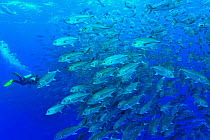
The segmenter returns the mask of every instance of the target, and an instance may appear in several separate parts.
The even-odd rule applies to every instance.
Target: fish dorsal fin
[[[95,59],[95,57],[93,57],[90,62],[93,62]]]

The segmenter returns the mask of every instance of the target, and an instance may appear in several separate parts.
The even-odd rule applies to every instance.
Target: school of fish
[[[160,0],[145,3],[145,9],[138,13],[138,1],[123,0],[124,5],[123,10],[104,10],[100,17],[89,9],[84,12],[73,14],[63,20],[65,26],[72,28],[68,31],[62,30],[64,35],[58,35],[52,43],[53,47],[60,50],[60,55],[56,58],[58,64],[55,71],[49,72],[41,78],[36,87],[41,88],[51,85],[49,88],[58,88],[59,92],[65,92],[59,98],[60,102],[55,104],[46,111],[46,115],[53,115],[60,112],[65,112],[68,107],[77,108],[78,114],[78,119],[82,121],[76,126],[70,126],[61,130],[54,136],[54,140],[67,139],[79,132],[77,140],[85,139],[94,140],[110,139],[111,140],[140,140],[158,137],[163,137],[168,140],[177,139],[190,139],[194,140],[203,139],[209,139],[210,133],[210,110],[209,106],[210,90],[210,56],[210,6],[208,0],[202,0],[200,5],[196,8],[190,5],[195,1],[185,0]],[[104,1],[98,0],[95,2],[103,8],[108,9],[109,5]],[[68,85],[72,81],[77,81]]]

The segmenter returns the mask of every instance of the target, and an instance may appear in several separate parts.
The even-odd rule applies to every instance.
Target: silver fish
[[[37,84],[37,88],[40,88],[45,86],[49,86],[49,83],[53,81],[55,81],[55,79],[54,79],[57,72],[61,72],[58,70],[50,72],[49,72],[46,74],[41,78],[39,80]]]

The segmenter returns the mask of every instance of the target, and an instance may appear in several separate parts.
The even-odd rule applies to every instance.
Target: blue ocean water
[[[120,32],[120,41],[129,45],[118,45],[122,48],[131,47],[132,43],[136,38],[151,37],[156,37],[163,42],[157,49],[150,49],[146,50],[146,59],[142,60],[148,63],[148,68],[145,69],[144,74],[154,81],[148,83],[140,79],[141,84],[141,88],[138,88],[138,92],[144,89],[149,96],[143,101],[141,101],[141,106],[152,98],[151,92],[162,76],[158,76],[154,75],[154,70],[151,70],[153,66],[162,65],[166,65],[165,63],[171,63],[174,68],[175,79],[166,78],[167,83],[175,81],[171,87],[164,84],[165,88],[163,90],[167,93],[170,89],[174,89],[172,96],[166,94],[163,98],[158,98],[155,102],[159,107],[169,102],[173,101],[180,95],[184,95],[185,100],[178,102],[193,112],[194,119],[184,117],[179,120],[174,119],[173,124],[177,124],[172,134],[168,137],[164,137],[164,133],[156,132],[156,135],[151,135],[147,127],[137,139],[143,139],[147,140],[154,139],[208,139],[209,135],[209,107],[199,108],[192,95],[194,90],[198,90],[198,95],[204,98],[209,105],[210,102],[209,89],[204,83],[187,80],[183,87],[182,85],[186,76],[179,77],[179,69],[192,69],[203,74],[207,77],[210,77],[209,66],[209,40],[210,29],[209,4],[201,5],[207,1],[183,1],[183,6],[173,9],[178,10],[179,14],[175,17],[171,16],[169,10],[154,10],[149,14],[146,9],[147,4],[154,6],[162,1],[147,1],[141,2],[133,0],[132,1],[124,0],[120,1],[112,0],[99,0],[95,1],[91,0],[71,1],[67,0],[57,1],[36,0],[8,1],[5,0],[0,3],[16,13],[14,16],[1,9],[0,16],[0,39],[5,42],[10,53],[6,55],[1,54],[0,61],[1,66],[0,79],[1,84],[0,89],[1,93],[0,98],[0,125],[1,139],[8,140],[53,140],[56,133],[65,128],[78,125],[82,118],[78,118],[78,108],[81,104],[70,105],[62,110],[63,111],[49,116],[45,115],[47,110],[54,105],[59,104],[63,98],[67,96],[71,87],[81,84],[88,75],[78,72],[65,72],[69,63],[59,63],[58,58],[64,54],[73,51],[78,51],[82,48],[92,44],[94,47],[101,44],[106,40],[104,35],[99,34],[89,35],[78,34],[78,30],[88,24],[100,22],[107,26],[111,26],[115,22],[115,32]],[[45,75],[48,71],[53,71],[57,69],[60,70],[55,77],[56,81],[51,82],[49,87],[36,88],[35,84],[30,87],[21,85],[14,83],[9,87],[2,87],[8,80],[17,78],[11,72],[16,72],[23,76],[31,73],[37,74],[41,77]],[[73,46],[59,47],[53,45],[54,40],[67,35],[77,37],[88,38],[89,43],[85,44],[78,41]],[[70,25],[64,22],[69,18],[78,14],[86,14],[93,15],[97,18],[80,24]],[[146,128],[153,117],[157,119],[162,113],[151,113],[152,116],[146,116],[144,121]],[[181,20],[192,13],[196,17],[195,22],[191,23]],[[82,131],[87,131],[87,127],[79,130],[77,135],[72,135],[66,138],[68,140],[76,140],[79,135]],[[106,52],[107,56],[125,52],[123,49],[117,52],[110,49],[111,53]],[[11,56],[20,62],[22,67],[13,64],[11,60]],[[180,20],[178,27],[172,26],[174,19]],[[191,37],[189,32],[185,32],[188,28],[193,29],[195,33]],[[198,25],[205,22],[207,27],[201,29]],[[161,54],[173,58],[167,61],[165,56],[161,60]],[[88,139],[93,133],[88,133],[84,139]],[[118,135],[122,135],[126,126],[122,125],[122,132]],[[106,122],[111,127],[116,120],[115,118],[112,123]],[[163,31],[158,32],[158,27],[162,27]],[[178,57],[182,57],[182,61],[177,61]],[[133,50],[138,52],[139,48],[133,48]],[[146,84],[153,84],[152,88]],[[130,80],[131,84],[136,77]],[[184,110],[179,116],[185,114]],[[185,130],[185,134],[181,133],[182,130]],[[110,134],[107,139],[112,139]],[[93,69],[95,72],[101,69]],[[106,130],[112,129],[106,126]],[[112,86],[109,83],[105,86]],[[132,96],[137,95],[136,91]],[[100,56],[95,58],[99,60]],[[189,122],[194,120],[195,123]],[[159,125],[158,130],[160,129],[161,125]],[[134,27],[130,26],[134,23]],[[162,33],[166,30],[166,34]],[[179,39],[181,43],[177,43]],[[192,47],[188,46],[192,43]],[[1,52],[5,51],[1,48]],[[138,74],[142,75],[142,71]],[[129,114],[133,117],[133,113]],[[147,76],[147,69],[149,74]],[[99,43],[93,44],[98,41]],[[90,52],[94,55],[94,52]]]

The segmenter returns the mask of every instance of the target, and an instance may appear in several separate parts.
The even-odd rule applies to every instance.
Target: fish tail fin
[[[93,17],[98,21],[96,22],[100,22],[100,19],[96,16]]]
[[[173,24],[173,26],[176,26],[178,22],[174,17],[172,22]]]
[[[56,72],[61,72],[57,67]]]
[[[78,125],[79,126],[84,127],[88,127],[87,123],[88,121],[86,118],[82,120]]]
[[[109,28],[111,29],[117,22],[114,22]]]
[[[95,57],[93,57],[90,61],[90,63],[94,61],[95,59]]]
[[[122,41],[120,38],[121,32],[122,34],[122,28],[117,35],[117,39],[120,41]]]
[[[134,53],[133,50],[131,50],[128,56],[130,56],[128,57],[132,59],[133,58],[132,55]]]
[[[147,6],[148,10],[147,8],[147,11],[149,15],[153,10],[154,9],[149,3]]]
[[[12,79],[10,80],[3,85],[5,87],[6,87],[10,86],[13,82],[15,80]]]
[[[203,8],[205,4],[203,4],[198,8]]]
[[[81,41],[81,37],[79,35],[78,40],[80,43]]]
[[[91,51],[92,48],[90,47],[86,50],[84,50],[84,54],[86,54]],[[80,60],[81,62],[81,59]]]

